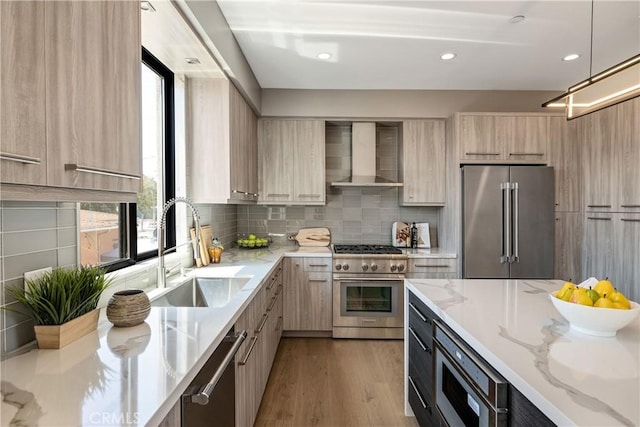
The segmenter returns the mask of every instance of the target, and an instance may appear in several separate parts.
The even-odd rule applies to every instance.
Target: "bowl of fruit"
[[[267,248],[271,241],[267,238],[259,237],[255,234],[251,233],[247,235],[243,235],[239,236],[236,242],[238,247],[244,249],[252,249]]]
[[[604,337],[614,337],[618,331],[636,319],[640,312],[640,304],[630,301],[620,292],[616,290],[611,282],[607,279],[599,280],[591,278],[577,286],[570,281],[565,283],[561,289],[550,294],[550,298],[554,306],[570,324],[571,329],[589,335]]]

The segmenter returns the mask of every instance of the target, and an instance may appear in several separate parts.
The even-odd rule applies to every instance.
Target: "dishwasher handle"
[[[243,331],[235,336],[235,342],[212,377],[208,384],[204,385],[197,394],[191,395],[191,402],[201,405],[208,405],[210,397],[217,384],[224,374],[224,373],[247,336],[247,331]]]

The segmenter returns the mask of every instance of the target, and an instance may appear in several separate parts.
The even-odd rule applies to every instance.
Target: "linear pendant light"
[[[640,95],[640,54],[634,56],[593,76],[592,73],[593,51],[593,23],[594,1],[592,0],[591,13],[591,42],[589,78],[572,86],[563,94],[542,104],[542,107],[561,107],[566,109],[567,119],[570,120],[589,113]]]

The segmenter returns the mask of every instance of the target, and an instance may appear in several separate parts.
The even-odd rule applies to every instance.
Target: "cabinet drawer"
[[[449,272],[456,273],[456,259],[452,258],[412,258],[409,259],[408,272],[409,274],[414,273],[442,273]]]
[[[415,379],[410,376],[408,378],[408,398],[409,402],[418,422],[421,427],[433,427],[439,425],[434,421],[437,419],[435,409],[431,403],[432,402],[426,400],[424,391],[420,389],[419,383],[416,383]]]
[[[430,309],[416,296],[413,293],[409,292],[409,308],[410,312],[415,314],[422,322],[429,325],[429,329],[433,329],[433,321],[439,317]]]
[[[417,377],[416,381],[421,382],[423,391],[428,392],[428,396],[424,396],[430,399],[433,393],[433,361],[432,350],[433,346],[432,341],[425,342],[420,339],[413,336],[409,333],[409,374]]]
[[[332,277],[330,273],[312,272],[307,274],[308,280],[307,278],[307,283],[311,285],[324,285],[331,286],[331,279]]]
[[[331,264],[331,258],[304,258],[303,267],[304,271],[309,272],[331,272],[332,265]]]

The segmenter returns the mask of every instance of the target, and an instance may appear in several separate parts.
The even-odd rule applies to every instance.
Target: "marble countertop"
[[[273,246],[268,249],[224,251],[221,263],[194,270],[191,275],[215,277],[252,276],[251,280],[222,308],[153,307],[145,323],[131,328],[112,328],[102,309],[98,330],[59,350],[33,350],[5,360],[0,364],[0,376],[3,401],[0,408],[1,426],[68,426],[157,425],[169,411],[260,288],[263,278],[268,276],[282,257],[302,256],[331,257],[330,248],[301,248],[293,246]],[[168,280],[168,286],[191,279],[177,276]]]
[[[412,279],[406,281],[408,289],[413,292],[451,328],[556,424],[588,426],[640,425],[640,318],[619,332],[615,338],[601,338],[580,334],[569,329],[568,322],[555,310],[547,294],[561,287],[562,281],[526,280],[425,280]]]

